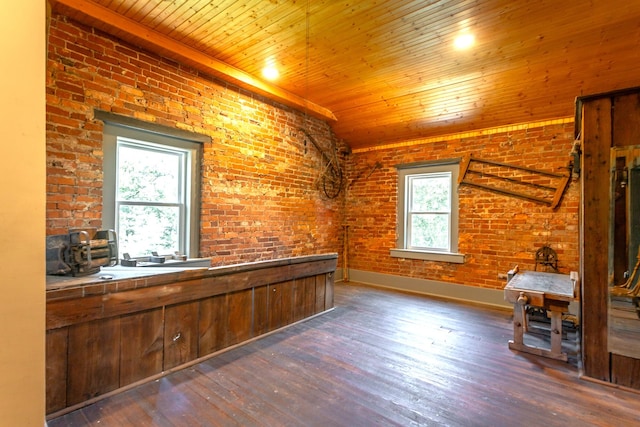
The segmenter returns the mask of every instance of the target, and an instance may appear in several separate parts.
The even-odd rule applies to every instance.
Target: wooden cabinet
[[[58,410],[67,406],[66,394],[67,386],[67,370],[68,362],[67,358],[68,340],[68,328],[61,328],[47,331],[46,336],[46,403],[46,412],[49,413]]]
[[[198,350],[198,328],[199,302],[184,303],[165,307],[164,330],[164,370],[168,370],[175,367],[197,358]]]
[[[268,295],[268,330],[271,331],[279,328],[294,321],[293,314],[293,293],[295,284],[301,280],[296,281],[289,281],[271,285],[268,286],[267,297]]]
[[[46,350],[47,413],[57,417],[67,410],[134,383],[153,378],[229,347],[333,308],[333,276],[337,262],[337,254],[325,255],[208,270],[164,278],[153,277],[146,285],[137,279],[112,282],[108,286],[47,292],[47,327]]]
[[[164,332],[163,308],[158,308],[129,315],[125,315],[120,318],[120,325],[121,329],[120,336],[120,384],[129,384],[162,372],[163,366]]]
[[[198,331],[199,335],[198,342],[199,346],[198,351],[198,356],[201,357],[227,347],[228,314],[227,305],[227,295],[223,294],[207,298],[200,301],[200,310]]]
[[[73,405],[116,389],[120,386],[119,377],[119,353],[121,331],[120,322],[120,317],[116,317],[71,325],[68,332],[67,405]]]
[[[268,294],[268,286],[262,286],[254,289],[253,300],[253,325],[254,333],[258,336],[263,334],[269,332],[268,323],[269,319]]]
[[[226,321],[227,333],[227,338],[226,342],[227,346],[234,345],[252,338],[252,314],[253,310],[252,303],[253,288],[235,292],[227,294],[227,308],[228,312]]]

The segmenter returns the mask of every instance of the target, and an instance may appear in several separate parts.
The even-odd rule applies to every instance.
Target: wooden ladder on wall
[[[549,206],[553,209],[557,208],[570,181],[570,175],[544,171],[526,167],[488,160],[484,160],[467,155],[463,160],[458,182],[459,185],[467,185],[513,197],[521,198]]]

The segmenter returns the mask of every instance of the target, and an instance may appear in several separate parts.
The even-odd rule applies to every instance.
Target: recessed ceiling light
[[[278,78],[279,76],[279,72],[276,68],[272,67],[265,67],[262,71],[263,76],[269,80],[274,80]]]
[[[275,60],[272,58],[267,58],[265,67],[262,69],[262,73],[265,78],[269,80],[274,80],[278,78],[279,76],[279,72],[275,64]]]
[[[475,38],[472,34],[468,33],[464,33],[455,38],[454,43],[454,47],[457,49],[462,50],[470,48],[474,43],[475,42]]]

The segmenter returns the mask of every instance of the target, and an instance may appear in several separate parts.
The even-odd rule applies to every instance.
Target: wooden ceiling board
[[[194,32],[188,37],[196,41],[194,47],[214,55],[222,60],[227,60],[229,55],[227,50],[231,49],[235,54],[242,53],[245,45],[257,42],[262,39],[271,37],[275,34],[280,34],[282,29],[270,32],[264,29],[270,26],[274,28],[278,26],[280,21],[292,13],[292,9],[275,9],[275,4],[258,0],[248,4],[239,2],[244,8],[228,8],[214,18],[215,25],[207,25],[205,33]],[[242,45],[242,48],[237,48],[236,45]],[[241,15],[242,11],[248,15]],[[297,11],[297,6],[293,11]]]
[[[575,97],[640,85],[640,2],[624,0],[595,1],[571,0],[510,1],[506,0],[365,0],[352,2],[331,0],[50,0],[73,4],[59,9],[72,18],[201,70],[210,70],[206,58],[222,62],[253,77],[247,79],[257,85],[256,92],[282,101],[280,89],[265,90],[259,74],[267,59],[273,57],[280,68],[281,77],[275,85],[291,95],[309,100],[286,105],[311,105],[339,118],[331,127],[353,148],[513,124],[573,116]],[[129,30],[83,13],[83,5],[98,4],[142,26]],[[451,49],[453,37],[466,28],[475,33],[476,45],[465,53]],[[178,42],[170,46],[145,40],[145,28]],[[202,53],[184,58],[180,46]]]
[[[296,15],[290,15],[281,19],[274,18],[263,22],[257,22],[255,26],[243,27],[240,31],[240,36],[236,44],[234,37],[219,43],[216,47],[222,52],[218,55],[227,62],[233,63],[241,67],[245,61],[254,66],[254,70],[259,71],[263,64],[264,58],[270,55],[284,53],[291,54],[293,49],[304,49],[306,37],[306,25],[304,20],[293,19]],[[260,31],[263,37],[256,39],[250,35],[256,26],[260,27]],[[303,58],[305,54],[298,54],[298,58]]]
[[[139,10],[143,10],[142,14],[137,16],[145,16],[150,10],[156,6],[151,0],[140,0],[136,2],[132,2],[125,0],[113,0],[109,1],[104,1],[96,2],[119,14],[126,16],[133,17],[134,11]]]
[[[192,14],[179,25],[178,25],[171,31],[167,35],[177,40],[182,41],[192,40],[195,48],[211,48],[205,38],[214,32],[209,23],[218,19],[224,19],[223,14],[233,13],[226,9],[222,8],[219,3],[211,2],[205,0],[200,3],[192,6]],[[224,28],[221,25],[217,28]]]
[[[567,79],[565,69],[553,66],[549,70],[545,68],[538,72],[513,70],[491,76],[486,74],[479,79],[454,82],[450,85],[435,85],[425,91],[385,100],[386,106],[375,102],[365,105],[354,105],[352,111],[343,111],[338,108],[333,109],[339,120],[334,126],[339,132],[344,124],[340,117],[347,115],[356,123],[383,122],[382,118],[386,111],[389,123],[397,118],[400,122],[413,111],[418,121],[424,120],[436,123],[440,120],[439,115],[444,111],[433,109],[432,105],[444,105],[450,109],[452,105],[466,117],[471,117],[473,111],[487,118],[487,109],[495,110],[495,117],[503,116],[503,124],[518,123],[528,120],[534,115],[540,119],[571,116],[573,112],[573,97],[560,102],[563,98],[551,89],[555,85],[562,85],[573,93],[581,93],[581,82]],[[609,73],[610,81],[614,87],[621,88],[628,87],[636,83],[635,78],[630,79],[627,73],[621,72],[618,75]],[[480,84],[486,89],[484,93],[476,90]],[[466,107],[470,107],[469,113],[464,113]],[[588,64],[584,63],[580,68],[585,69]],[[510,116],[518,118],[507,121]],[[491,95],[483,95],[487,90]],[[540,67],[547,67],[543,62]],[[455,119],[448,118],[449,123]]]
[[[356,76],[368,68],[372,68],[367,75],[367,84],[374,82],[376,77],[384,80],[388,86],[391,80],[398,81],[413,79],[416,74],[415,70],[411,75],[398,75],[396,72],[397,78],[393,79],[394,74],[389,74],[388,69],[396,67],[399,58],[404,58],[401,67],[414,70],[420,68],[425,60],[426,53],[421,54],[421,56],[416,58],[414,63],[405,58],[411,58],[411,50],[402,48],[397,50],[393,55],[388,55],[382,58],[376,58],[376,61],[371,61],[371,65],[365,60],[362,61],[361,67],[351,67],[356,69],[354,73]],[[354,88],[354,81],[345,82],[335,79],[333,83],[337,85],[346,84],[349,88]],[[422,40],[413,37],[414,43],[426,45]],[[312,85],[314,82],[314,76],[308,76],[308,80]],[[322,64],[322,70],[329,68],[329,64]],[[347,98],[352,99],[352,93],[346,93]],[[453,68],[457,67],[457,64],[452,61],[451,66]],[[430,71],[419,71],[418,76],[422,73],[426,74]],[[340,64],[340,58],[336,56],[336,62]],[[415,79],[414,81],[409,84],[415,84]],[[317,68],[315,63],[313,68]],[[372,51],[376,52],[375,47]],[[385,52],[389,52],[388,48]]]
[[[119,13],[134,21],[142,24],[145,19],[147,23],[153,22],[153,17],[160,15],[167,8],[171,6],[167,1],[159,4],[158,0],[144,0],[136,2],[132,2],[128,0],[119,0],[131,6],[129,10],[125,13]],[[109,7],[107,8],[111,9],[113,8]]]
[[[381,98],[389,100],[389,93],[399,92],[400,88],[412,87],[416,89],[415,93],[429,89],[434,86],[439,87],[455,84],[463,84],[473,78],[487,78],[498,75],[507,76],[503,80],[514,82],[519,85],[523,80],[536,76],[547,80],[550,71],[559,77],[579,76],[589,69],[594,60],[591,56],[579,62],[569,61],[569,57],[578,57],[571,52],[586,50],[591,46],[603,45],[601,33],[587,30],[570,39],[559,42],[543,38],[527,49],[504,49],[496,53],[499,57],[491,55],[476,60],[474,66],[478,71],[457,77],[455,74],[457,65],[453,62],[449,63],[441,62],[438,68],[431,67],[426,73],[419,71],[412,74],[396,74],[396,78],[386,78],[380,86],[375,84],[377,80],[373,75],[369,76],[367,92],[350,82],[353,91],[335,92],[339,96],[332,98],[327,98],[324,102],[333,106],[333,112],[339,113],[346,108],[355,108],[375,102]],[[617,44],[616,39],[610,38],[604,43],[615,52]],[[412,64],[405,61],[405,65],[410,69],[419,69],[419,63]],[[625,44],[628,32],[618,35],[622,43],[621,47]],[[596,56],[599,61],[605,60],[608,55],[604,52]],[[523,75],[508,76],[515,69],[520,69]],[[436,75],[439,79],[429,82],[428,73]],[[619,54],[612,56],[611,61],[617,56],[628,54],[622,50]],[[640,53],[637,49],[631,54],[637,58]],[[634,21],[628,21],[633,26],[638,24]],[[538,52],[548,52],[541,56]],[[556,49],[555,55],[550,54]],[[375,90],[371,91],[372,85]]]
[[[167,29],[160,31],[164,34],[177,40],[176,36],[182,33],[182,28],[189,25],[193,18],[204,15],[203,10],[211,3],[200,0],[195,1],[185,2],[181,4],[173,4],[176,6],[172,10],[169,16],[163,16],[165,19],[155,25],[154,29],[158,30],[162,27]]]
[[[333,110],[340,121],[333,126],[340,128],[341,122],[340,118],[344,115],[348,116],[356,122],[368,122],[387,111],[389,121],[399,116],[393,108],[402,108],[410,112],[421,113],[417,116],[422,120],[431,118],[429,112],[441,112],[433,109],[435,105],[457,105],[458,109],[471,107],[480,109],[495,106],[508,118],[519,110],[509,111],[506,106],[517,101],[523,114],[518,114],[519,118],[525,116],[524,112],[527,107],[527,103],[542,104],[551,115],[560,112],[551,108],[550,103],[553,99],[553,95],[548,92],[549,81],[571,85],[565,81],[563,74],[556,75],[552,73],[523,73],[518,70],[514,70],[499,76],[483,76],[477,79],[470,79],[466,81],[456,81],[448,85],[433,85],[429,88],[422,91],[384,99],[384,103],[374,102],[364,105],[353,106],[349,109],[343,110],[337,108]],[[561,116],[571,115],[572,103],[568,103],[561,107]],[[479,85],[483,86],[488,91],[477,91]],[[579,90],[579,86],[574,84],[575,90]],[[437,121],[437,117],[433,116],[432,120]],[[485,101],[479,103],[479,98]],[[486,95],[489,90],[490,96]]]
[[[382,10],[383,15],[378,17],[368,16],[363,17],[351,16],[343,21],[343,25],[332,25],[327,32],[316,28],[313,21],[323,18],[312,16],[311,31],[311,44],[322,54],[332,54],[313,59],[322,59],[322,57],[340,64],[341,60],[350,58],[355,54],[376,58],[397,57],[407,50],[407,44],[416,39],[418,34],[426,42],[436,43],[439,38],[438,31],[429,31],[421,35],[421,30],[429,24],[415,22],[423,16],[431,17],[435,23],[440,15],[438,11],[433,11],[429,9],[413,10],[407,10],[407,14],[401,14],[398,9],[391,13],[386,13],[388,6]],[[431,46],[424,44],[425,51]],[[390,19],[395,14],[394,20]],[[350,37],[345,37],[346,33]]]
[[[147,14],[135,22],[154,30],[159,31],[163,34],[170,30],[171,26],[166,23],[168,18],[174,20],[177,8],[175,4],[171,2],[156,0],[157,5],[153,8],[149,8]],[[131,19],[130,16],[122,15]],[[161,24],[165,22],[165,26]]]

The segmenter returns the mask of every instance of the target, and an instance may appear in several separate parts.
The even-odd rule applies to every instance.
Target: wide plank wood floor
[[[640,426],[640,394],[581,380],[574,360],[567,363],[510,351],[506,343],[512,336],[511,312],[390,291],[352,283],[337,283],[335,292],[336,306],[335,310],[216,356],[208,360],[49,421],[49,427],[72,426],[479,426]]]

